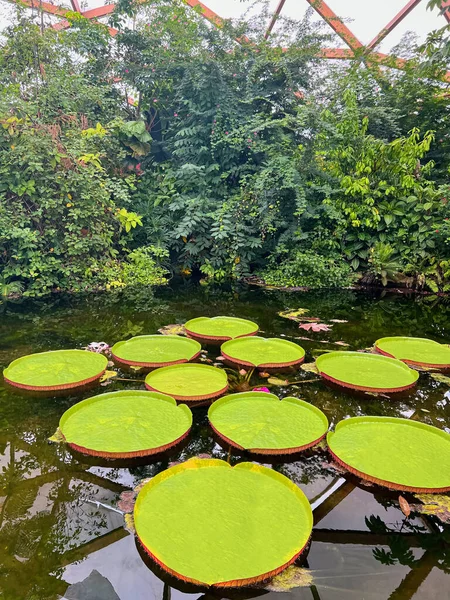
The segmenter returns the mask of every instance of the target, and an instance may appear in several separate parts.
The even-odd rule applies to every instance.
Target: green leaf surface
[[[335,432],[328,432],[327,442],[332,452],[345,464],[365,474],[390,483],[418,488],[440,489],[450,486],[450,435],[435,427],[406,419],[386,417],[353,417],[337,423]]]
[[[257,324],[249,320],[233,317],[221,316],[211,318],[207,317],[200,317],[188,321],[185,325],[187,331],[200,336],[202,335],[214,337],[229,338],[234,338],[253,334],[257,332],[259,328]]]
[[[95,451],[117,453],[123,453],[154,449],[170,444],[184,435],[192,426],[192,413],[186,405],[177,405],[173,398],[157,393],[137,390],[135,391],[122,391],[102,394],[77,403],[66,411],[61,418],[59,426],[67,442]]]
[[[305,355],[304,349],[295,343],[286,340],[274,338],[255,337],[250,337],[227,341],[221,347],[221,354],[236,362],[250,363],[253,367],[258,367],[266,365],[282,365],[296,361],[300,361]]]
[[[413,384],[419,377],[418,373],[400,361],[379,355],[357,352],[338,351],[324,354],[316,359],[316,365],[320,374],[324,374],[338,381],[351,385],[383,390],[400,388]]]
[[[111,349],[112,354],[120,360],[124,360],[136,364],[144,363],[151,364],[174,362],[184,360],[188,361],[201,351],[201,345],[195,340],[174,335],[145,335],[134,337],[125,341],[117,342]]]
[[[284,476],[270,469],[251,463],[240,463],[233,468],[225,461],[192,459],[158,474],[140,491],[135,505],[134,516],[137,535],[148,550],[164,565],[186,580],[209,585],[258,578],[286,564],[300,552],[308,541],[312,528],[312,512],[308,500],[300,489]]]
[[[48,387],[69,384],[74,384],[101,375],[107,366],[107,359],[104,355],[83,350],[59,350],[27,355],[13,361],[4,371],[4,377],[13,383],[36,387]]]
[[[219,392],[227,386],[227,376],[225,371],[216,367],[202,364],[182,364],[159,368],[148,374],[145,380],[146,385],[157,391],[177,397],[182,396],[186,397],[207,395]]]
[[[223,397],[212,404],[208,412],[208,417],[212,425],[219,433],[245,449],[271,449],[278,450],[302,447],[316,441],[325,434],[328,428],[328,421],[325,415],[319,409],[308,403],[296,398],[287,398],[280,400],[276,395],[263,392],[246,392]]]
[[[391,356],[400,360],[406,360],[415,362],[421,365],[428,366],[433,365],[445,367],[450,365],[450,348],[447,346],[429,339],[410,337],[386,337],[380,339],[375,342],[375,348],[388,354]]]

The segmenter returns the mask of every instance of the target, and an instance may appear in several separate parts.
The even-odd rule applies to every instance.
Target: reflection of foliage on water
[[[441,530],[435,529],[429,530],[424,526],[405,518],[400,525],[396,524],[387,524],[378,516],[372,515],[365,519],[366,525],[371,533],[385,535],[387,539],[388,550],[378,547],[374,548],[373,555],[376,560],[386,565],[402,564],[413,568],[419,564],[421,557],[416,558],[411,548],[411,538],[414,537],[415,546],[433,554],[437,566],[446,573],[450,574],[450,527],[445,527]]]

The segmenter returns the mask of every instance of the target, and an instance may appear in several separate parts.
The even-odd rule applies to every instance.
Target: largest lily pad
[[[197,341],[176,335],[146,335],[134,337],[125,341],[118,342],[112,347],[111,352],[114,360],[119,364],[138,366],[146,368],[154,368],[187,362],[198,357],[201,350],[201,346]]]
[[[243,366],[275,369],[298,365],[304,361],[305,353],[304,349],[295,343],[286,340],[274,338],[250,337],[227,341],[221,347],[221,354],[230,362],[236,365]]]
[[[332,352],[322,355],[316,359],[316,365],[321,376],[326,379],[341,386],[363,391],[382,392],[398,392],[414,386],[419,376],[417,372],[411,369],[401,361],[375,354],[339,351],[340,352]]]
[[[207,365],[199,364],[181,364],[157,369],[146,376],[145,383],[147,389],[167,394],[181,401],[198,401],[210,399],[218,397],[226,392],[228,386],[228,382],[226,372],[221,369]]]
[[[274,576],[292,564],[307,545],[312,529],[312,512],[308,500],[300,489],[286,477],[268,468],[251,463],[241,463],[232,468],[228,463],[218,460],[192,459],[159,474],[143,487],[137,498],[134,511],[134,518],[137,536],[147,553],[165,570],[175,577],[194,584],[219,587],[247,585]]]
[[[15,360],[5,369],[3,374],[6,382],[11,385],[26,390],[43,391],[71,389],[86,385],[99,379],[107,368],[107,358],[100,354],[83,350],[58,350],[27,355]]]
[[[450,435],[435,427],[406,419],[386,417],[353,417],[337,423],[335,432],[328,433],[327,442],[331,453],[336,461],[361,478],[395,489],[420,492],[437,493],[450,490]]]
[[[178,405],[174,399],[159,393],[135,390],[137,391],[121,391],[103,394],[90,398],[76,404],[67,410],[60,419],[59,428],[66,442],[74,449],[85,454],[109,458],[127,458],[145,456],[162,452],[182,441],[188,434],[192,424],[192,413],[186,405]]]
[[[301,451],[318,443],[326,434],[328,427],[328,421],[325,415],[319,409],[308,403],[292,397],[281,400],[274,394],[253,391],[240,393],[226,396],[213,403],[208,412],[208,418],[213,429],[225,442],[238,449],[263,454],[289,454]]]
[[[201,317],[190,320],[185,324],[185,329],[188,336],[202,342],[206,343],[219,344],[224,341],[245,336],[252,336],[257,334],[259,328],[257,324],[251,321],[240,318],[224,316],[211,317]]]
[[[376,351],[386,356],[398,359],[408,364],[440,369],[450,369],[450,347],[426,338],[404,337],[387,337],[379,339],[375,343],[375,347]]]

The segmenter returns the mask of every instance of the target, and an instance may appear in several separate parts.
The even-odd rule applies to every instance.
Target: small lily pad
[[[5,369],[3,374],[6,382],[11,385],[26,390],[44,391],[72,389],[81,387],[100,379],[106,369],[108,360],[104,355],[84,350],[57,350],[24,356],[15,360]]]
[[[188,336],[201,342],[217,344],[229,340],[237,338],[256,335],[259,328],[257,324],[251,321],[240,318],[225,316],[218,316],[213,318],[205,317],[201,317],[190,320],[184,325]]]
[[[383,355],[401,360],[408,364],[431,368],[446,369],[450,369],[450,348],[447,346],[426,338],[404,337],[387,337],[379,339],[375,343],[375,347],[376,351]]]
[[[221,347],[221,354],[230,362],[236,365],[264,369],[268,368],[273,369],[299,365],[303,362],[305,355],[304,349],[295,343],[283,339],[273,338],[255,337],[257,336],[232,340],[224,343]]]
[[[154,368],[187,362],[195,359],[199,357],[201,350],[201,345],[195,340],[175,335],[147,335],[143,336],[137,336],[125,341],[118,342],[112,347],[111,352],[113,358],[118,365],[137,366],[145,368]]]
[[[432,426],[408,419],[385,417],[352,417],[339,422],[334,433],[329,431],[327,438],[329,449],[334,459],[342,466],[363,479],[397,490],[436,493],[450,490],[450,435],[444,431]]]
[[[162,452],[177,444],[188,435],[192,422],[192,412],[184,405],[178,406],[173,398],[157,393],[137,390],[135,391],[120,391],[98,395],[78,403],[67,410],[60,419],[59,428],[69,446],[84,454],[109,458],[130,458],[150,455]]]
[[[289,310],[278,312],[278,315],[283,318],[284,318],[298,322],[300,322],[304,319],[301,319],[302,316],[309,312],[309,310],[304,308],[301,308],[293,310]]]
[[[145,384],[147,389],[167,394],[178,400],[185,401],[198,401],[216,398],[224,394],[227,390],[228,384],[227,375],[225,371],[219,368],[202,364],[181,364],[157,369],[148,374],[145,380]]]
[[[324,437],[328,428],[328,422],[326,417],[319,409],[308,403],[296,398],[286,398],[281,400],[274,394],[253,391],[225,396],[213,403],[208,412],[208,418],[213,429],[224,441],[239,449],[257,453],[270,454],[288,454],[298,452],[315,445]]]

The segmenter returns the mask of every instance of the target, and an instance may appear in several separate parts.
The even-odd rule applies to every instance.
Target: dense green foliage
[[[447,186],[450,144],[450,99],[440,79],[443,64],[431,39],[421,50],[409,43],[410,66],[403,72],[326,64],[316,56],[326,38],[307,16],[301,24],[284,19],[266,41],[267,7],[262,3],[259,17],[213,27],[180,0],[152,0],[151,7],[122,0],[110,23],[122,29],[113,42],[106,27],[72,13],[70,29],[57,31],[18,13],[18,21],[7,30],[0,52],[0,284],[7,293],[45,294],[53,290],[109,289],[136,284],[162,284],[166,266],[185,275],[198,271],[205,280],[220,280],[258,273],[271,285],[326,287],[348,286],[362,276],[364,282],[399,282],[436,291],[450,291],[450,230]]]

